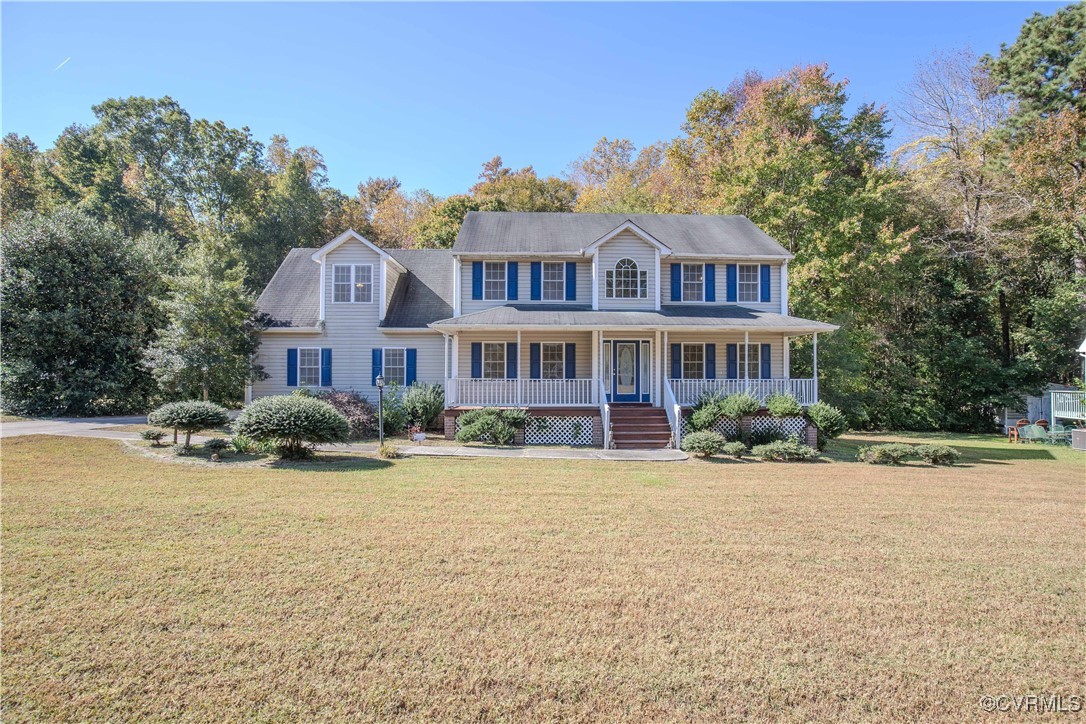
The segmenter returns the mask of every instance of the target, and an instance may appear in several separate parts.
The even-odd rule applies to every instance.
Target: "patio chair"
[[[1034,424],[1039,426],[1043,428],[1047,431],[1050,426],[1048,419],[1041,419],[1037,420]]]
[[[1071,432],[1072,428],[1054,422],[1048,432],[1049,442],[1057,444],[1070,444]]]
[[[1036,424],[1031,424],[1020,429],[1019,433],[1021,439],[1027,442],[1047,442],[1051,439],[1046,429]]]
[[[1014,426],[1008,429],[1008,443],[1015,443],[1020,441],[1020,429],[1030,424],[1028,419],[1022,418],[1016,422]]]

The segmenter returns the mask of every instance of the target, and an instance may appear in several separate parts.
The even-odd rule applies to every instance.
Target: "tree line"
[[[397,178],[368,178],[351,196],[329,186],[324,158],[315,147],[293,148],[282,135],[263,145],[248,130],[192,117],[170,97],[110,99],[94,107],[95,124],[68,127],[47,151],[15,133],[2,139],[0,205],[4,227],[4,404],[9,410],[38,389],[25,411],[76,412],[136,409],[153,397],[201,396],[228,402],[237,398],[258,338],[252,302],[292,246],[318,246],[349,227],[385,247],[448,248],[469,210],[744,214],[792,252],[791,313],[842,325],[819,344],[824,397],[847,413],[853,426],[909,429],[989,430],[999,406],[1048,382],[1072,382],[1079,367],[1075,350],[1086,331],[1086,224],[1084,178],[1086,170],[1086,6],[1077,4],[1026,20],[1017,39],[994,56],[975,57],[965,50],[937,54],[918,68],[902,99],[888,106],[863,104],[850,111],[848,85],[823,64],[797,67],[768,78],[750,71],[720,89],[708,89],[692,100],[674,137],[644,147],[605,137],[560,176],[541,177],[532,167],[509,169],[498,156],[483,164],[477,184],[445,199],[424,190],[407,194]],[[115,303],[98,315],[127,315],[111,344],[102,344],[70,308],[102,298],[97,286],[114,284]],[[55,280],[79,278],[81,248],[114,255],[77,289],[43,287],[46,270]],[[810,373],[810,347],[801,339],[793,355],[794,375]],[[69,332],[45,330],[46,311],[68,321]],[[71,268],[41,269],[44,248]],[[894,126],[908,140],[893,152],[886,147]],[[76,368],[93,376],[100,387],[76,380]],[[79,355],[102,356],[88,367]]]

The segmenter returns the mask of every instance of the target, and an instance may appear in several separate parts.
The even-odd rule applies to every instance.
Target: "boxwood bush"
[[[229,422],[229,417],[226,409],[214,403],[202,401],[186,401],[165,404],[148,414],[148,423],[160,427],[172,428],[174,432],[175,444],[178,430],[185,432],[185,447],[191,447],[191,433],[222,426]]]
[[[818,451],[795,440],[782,440],[752,447],[751,454],[755,457],[767,461],[803,461],[817,459]]]
[[[460,417],[460,428],[456,435],[457,441],[464,442],[478,441],[489,442],[500,445],[508,445],[514,442],[516,430],[521,429],[526,425],[529,416],[526,410],[516,409],[481,408],[464,413]]]
[[[683,438],[680,446],[683,451],[695,454],[700,457],[708,457],[720,453],[728,443],[722,435],[716,432],[708,430],[701,430],[690,433]]]
[[[827,441],[836,438],[848,429],[847,418],[839,409],[823,402],[818,402],[807,407],[807,416],[816,426],[818,430],[817,439],[817,445],[820,450],[824,448]]]
[[[915,452],[913,446],[901,443],[886,443],[869,446],[860,447],[857,454],[857,459],[868,464],[885,465],[897,465],[914,456]]]
[[[798,401],[793,395],[784,393],[774,393],[767,398],[765,406],[772,416],[780,418],[799,416],[803,414],[803,408]]]
[[[347,419],[326,402],[312,397],[300,396],[272,396],[259,399],[244,409],[235,422],[233,428],[234,434],[248,437],[263,446],[274,445],[275,452],[284,458],[303,458],[311,454],[311,445],[346,442],[351,433]]]
[[[722,416],[738,421],[743,417],[753,415],[761,409],[762,405],[758,398],[751,394],[746,392],[739,392],[724,397],[720,404],[720,409]]]
[[[733,441],[725,444],[721,451],[724,454],[739,459],[748,453],[748,448],[743,442]]]
[[[922,460],[933,465],[954,465],[960,457],[960,453],[956,449],[946,445],[938,444],[926,444],[917,446],[915,450],[916,455]]]

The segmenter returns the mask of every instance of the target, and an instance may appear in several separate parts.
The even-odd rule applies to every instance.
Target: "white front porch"
[[[677,402],[680,406],[687,407],[695,405],[701,396],[708,393],[716,393],[726,395],[743,392],[751,394],[764,404],[771,395],[782,393],[793,395],[801,405],[808,406],[818,401],[817,382],[815,378],[788,378],[784,379],[668,379],[672,388]]]

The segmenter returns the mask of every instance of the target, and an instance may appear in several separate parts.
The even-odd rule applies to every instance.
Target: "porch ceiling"
[[[587,306],[526,304],[496,307],[431,323],[431,327],[443,333],[477,329],[588,329],[640,328],[670,330],[727,330],[752,331],[759,330],[793,334],[806,334],[828,332],[838,329],[836,325],[732,305],[663,305],[660,310],[605,311],[592,309]]]

